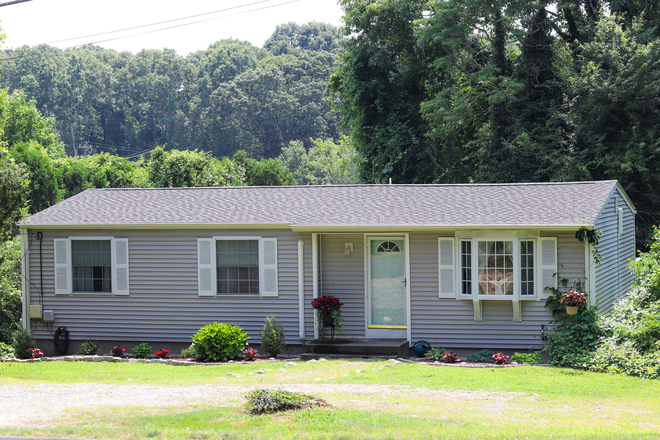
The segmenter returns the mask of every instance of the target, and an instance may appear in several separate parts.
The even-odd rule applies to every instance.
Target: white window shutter
[[[199,296],[214,296],[214,286],[216,283],[215,269],[213,266],[214,240],[211,238],[198,238],[198,292]]]
[[[439,275],[439,298],[456,298],[455,281],[455,265],[454,238],[444,238],[440,237],[438,240],[438,253]]]
[[[264,238],[261,240],[262,248],[261,256],[262,254],[261,274],[262,284],[261,295],[265,297],[278,297],[278,279],[277,256],[277,238]]]
[[[543,237],[539,239],[540,243],[540,257],[541,265],[540,269],[541,273],[540,280],[540,298],[545,299],[549,297],[551,292],[545,288],[557,288],[558,283],[557,282],[557,237]]]
[[[71,252],[69,239],[54,239],[55,283],[55,294],[71,294],[71,263],[70,258]]]
[[[113,291],[115,295],[129,295],[129,263],[128,238],[116,238],[113,240],[114,252],[113,287]]]

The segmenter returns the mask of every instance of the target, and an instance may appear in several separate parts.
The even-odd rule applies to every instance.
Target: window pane
[[[232,253],[237,253],[238,243],[236,240],[229,240],[231,241],[226,241],[227,245],[227,252]]]
[[[227,282],[228,286],[228,293],[230,294],[234,294],[239,293],[238,290],[238,281],[229,281]]]
[[[245,280],[249,279],[249,268],[247,267],[239,267],[238,270],[238,276],[239,280]]]
[[[224,294],[228,293],[227,281],[219,281],[218,284],[218,293],[220,294]]]
[[[237,255],[237,265],[240,266],[247,266],[249,263],[249,254],[246,252],[239,252]]]
[[[243,281],[242,279],[240,282],[239,280],[239,293],[245,294],[249,294],[250,288],[250,282],[247,280]]]
[[[249,242],[248,240],[249,246],[249,251],[257,254],[258,256],[258,240],[250,240]]]
[[[259,256],[258,252],[251,252],[249,255],[249,265],[252,266],[258,266],[259,264]]]
[[[239,240],[241,241],[237,241],[237,251],[240,252],[248,252],[248,242],[244,240]]]

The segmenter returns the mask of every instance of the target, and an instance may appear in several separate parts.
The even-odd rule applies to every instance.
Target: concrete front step
[[[331,355],[344,357],[407,357],[409,344],[407,340],[393,339],[371,339],[337,339],[333,342],[329,340],[316,340],[311,342],[305,346],[305,354],[320,357],[326,357]]]

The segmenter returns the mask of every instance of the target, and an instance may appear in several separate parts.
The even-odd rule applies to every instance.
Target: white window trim
[[[264,271],[264,261],[263,236],[212,236],[213,242],[211,260],[211,264],[214,271],[213,274],[213,297],[220,298],[244,298],[248,297],[253,298],[274,298],[274,295],[270,296],[264,295],[265,288],[264,284],[265,280]],[[258,240],[259,258],[259,294],[219,294],[218,291],[217,266],[217,241],[221,240]]]
[[[455,280],[456,298],[460,299],[478,301],[486,300],[507,301],[525,301],[538,300],[540,296],[540,256],[539,241],[537,236],[519,236],[514,232],[489,235],[482,233],[476,233],[469,237],[464,235],[457,237],[455,253],[455,259],[458,263],[455,269]],[[514,261],[514,290],[513,295],[484,295],[478,294],[478,284],[477,280],[478,264],[478,241],[513,241],[514,251],[513,255]],[[520,247],[520,241],[534,241],[534,295],[521,295],[521,271],[520,264],[521,260]],[[461,245],[462,241],[470,241],[472,244],[472,253],[471,257],[472,261],[472,292],[468,294],[462,294]]]
[[[68,294],[72,295],[105,296],[124,296],[127,294],[117,293],[116,267],[115,236],[69,236],[68,239],[67,256],[68,260],[67,269],[67,276]],[[72,257],[72,250],[71,241],[80,241],[81,240],[106,240],[110,241],[111,257],[111,272],[112,276],[111,283],[112,288],[111,292],[76,291],[73,290],[73,285],[72,268],[73,264]],[[130,258],[127,265],[130,270]],[[130,282],[129,284],[129,292],[130,290]]]

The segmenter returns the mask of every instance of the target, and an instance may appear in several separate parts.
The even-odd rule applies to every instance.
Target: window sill
[[[540,299],[536,296],[523,296],[517,297],[509,295],[505,296],[485,295],[479,295],[475,296],[469,295],[462,295],[457,299],[463,300],[474,301],[472,300],[485,301],[491,300],[500,301],[530,301]]]

